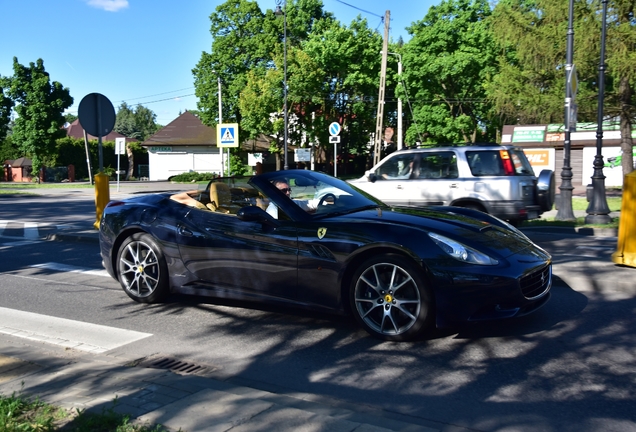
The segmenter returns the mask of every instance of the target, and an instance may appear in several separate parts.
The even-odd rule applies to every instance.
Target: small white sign
[[[329,138],[329,142],[332,143],[340,143],[340,137],[338,136],[332,136],[330,137]]]
[[[336,122],[332,122],[329,127],[329,132],[331,136],[336,136],[340,134],[341,128],[340,124]]]
[[[248,165],[251,166],[256,166],[257,163],[263,163],[263,154],[261,153],[248,153]]]
[[[115,154],[120,155],[125,155],[126,153],[126,138],[124,137],[117,137],[115,141]]]
[[[295,157],[294,161],[297,162],[310,162],[311,160],[311,154],[310,149],[301,148],[299,149],[295,149],[294,152]]]

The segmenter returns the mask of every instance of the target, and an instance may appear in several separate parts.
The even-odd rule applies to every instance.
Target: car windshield
[[[316,218],[320,218],[338,214],[350,213],[366,208],[382,206],[382,202],[359,190],[346,182],[321,173],[305,170],[290,170],[261,175],[253,178],[252,183],[259,188],[265,197],[276,205],[284,209],[289,207],[290,201],[306,213]]]

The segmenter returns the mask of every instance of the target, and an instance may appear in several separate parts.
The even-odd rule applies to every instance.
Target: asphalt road
[[[0,238],[0,308],[32,313],[142,333],[150,336],[108,349],[106,354],[131,359],[149,356],[166,356],[206,366],[218,377],[265,390],[286,393],[305,392],[334,401],[348,402],[402,416],[440,430],[489,430],[559,431],[636,430],[635,390],[636,386],[636,287],[633,281],[636,269],[616,266],[608,259],[616,245],[616,239],[534,232],[528,234],[555,256],[552,298],[544,308],[529,316],[514,320],[477,324],[451,330],[435,331],[411,343],[390,343],[372,339],[350,319],[228,301],[173,296],[166,304],[145,306],[132,302],[113,280],[99,273],[102,265],[95,244]],[[92,204],[89,197],[0,197],[0,220],[22,217],[28,208],[48,222],[92,224],[94,216],[86,213]]]

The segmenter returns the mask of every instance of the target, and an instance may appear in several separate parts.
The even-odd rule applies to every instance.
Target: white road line
[[[0,307],[0,333],[32,340],[54,344],[87,352],[100,353],[152,336],[152,334],[139,332],[55,317]]]
[[[24,222],[24,237],[30,239],[36,239],[40,237],[39,234],[38,223],[30,222]]]
[[[28,245],[40,242],[40,240],[26,240],[22,241],[16,241],[8,243],[5,243],[0,246],[0,250],[4,250],[9,249],[14,247]],[[15,237],[4,237],[0,235],[0,238],[7,238],[15,239]]]
[[[28,267],[64,272],[86,274],[96,276],[107,277],[111,277],[105,269],[100,270],[80,267],[58,263],[48,262],[49,263],[35,264]]]

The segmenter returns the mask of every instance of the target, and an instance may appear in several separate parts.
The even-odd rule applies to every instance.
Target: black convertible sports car
[[[290,170],[243,178],[220,178],[211,181],[204,190],[179,193],[156,193],[110,202],[104,210],[100,225],[100,247],[104,266],[131,298],[139,302],[158,302],[171,292],[283,303],[337,313],[352,313],[363,328],[374,336],[389,340],[408,340],[430,326],[451,326],[468,321],[487,320],[526,315],[548,302],[552,279],[551,256],[506,222],[474,210],[455,207],[397,208],[388,206],[344,181],[314,171]]]

